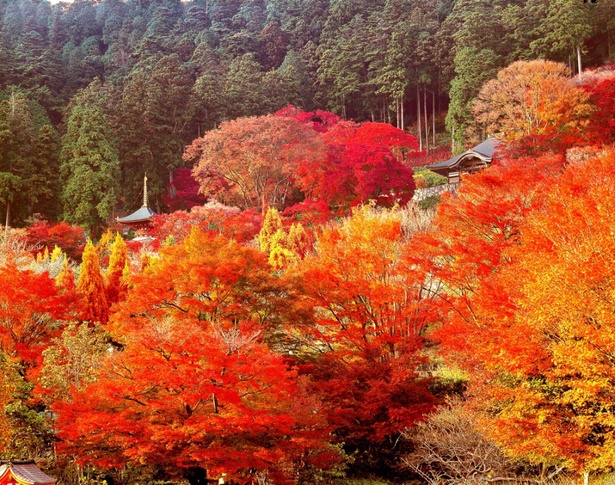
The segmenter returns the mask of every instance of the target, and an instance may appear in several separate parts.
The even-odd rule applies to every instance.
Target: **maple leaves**
[[[302,159],[319,157],[321,146],[315,132],[291,118],[270,115],[258,117],[242,118],[221,124],[219,129],[211,131],[202,138],[196,140],[187,150],[184,159],[196,162],[194,173],[204,194],[218,198],[222,202],[231,203],[245,209],[266,206],[283,207],[292,196],[293,185],[292,177]]]
[[[80,392],[73,392],[70,402],[57,402],[54,408],[59,414],[58,427],[65,451],[88,449],[88,459],[102,466],[119,466],[125,463],[171,463],[181,468],[204,466],[211,471],[242,475],[254,468],[287,475],[293,473],[293,460],[325,448],[326,423],[318,414],[297,410],[298,402],[305,404],[311,400],[302,390],[302,381],[281,355],[272,351],[281,323],[280,311],[290,305],[284,285],[270,275],[266,257],[261,253],[224,238],[214,238],[195,228],[182,244],[161,249],[161,257],[132,279],[132,289],[125,302],[120,304],[109,324],[111,336],[123,345],[123,351],[110,354],[103,362],[96,381]]]
[[[499,72],[496,79],[489,81],[483,86],[472,107],[477,123],[489,133],[499,133],[506,142],[515,142],[525,137],[539,137],[542,150],[550,144],[561,143],[563,136],[576,138],[582,127],[586,124],[592,109],[586,93],[571,83],[568,70],[563,64],[544,60],[517,61]]]
[[[368,206],[356,210],[341,226],[324,230],[315,243],[316,254],[306,258],[294,274],[300,281],[301,292],[314,312],[314,326],[304,329],[300,339],[305,353],[312,354],[315,363],[312,372],[315,389],[324,397],[330,422],[335,425],[337,437],[348,445],[362,449],[382,446],[385,441],[416,421],[433,405],[434,399],[427,387],[429,380],[419,378],[415,369],[424,361],[417,352],[422,346],[422,333],[426,320],[427,299],[424,295],[422,285],[405,265],[406,247],[402,233],[400,213],[392,211],[376,211]]]
[[[336,212],[346,212],[351,206],[374,199],[379,205],[392,206],[396,203],[405,204],[412,196],[415,187],[411,169],[401,162],[407,153],[416,149],[416,139],[402,131],[384,123],[357,123],[342,121],[336,116],[326,112],[306,113],[291,106],[273,115],[240,119],[222,124],[219,128],[194,141],[185,154],[185,159],[196,163],[194,173],[206,195],[243,208],[263,208],[271,206],[281,210],[299,201],[305,197],[323,202]]]
[[[472,376],[471,394],[475,406],[490,412],[485,416],[491,436],[509,454],[546,467],[556,464],[585,472],[604,468],[612,462],[613,414],[610,397],[613,380],[611,357],[615,343],[612,337],[612,236],[612,198],[607,192],[611,182],[614,153],[607,151],[564,166],[561,157],[545,157],[535,160],[506,161],[484,173],[466,178],[457,198],[445,202],[435,222],[438,230],[424,236],[419,243],[427,250],[419,254],[420,264],[442,284],[440,314],[442,325],[431,335],[440,341],[445,356]]]

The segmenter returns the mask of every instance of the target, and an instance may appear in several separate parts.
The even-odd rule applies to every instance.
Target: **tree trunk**
[[[424,110],[425,124],[425,145],[427,153],[429,153],[430,148],[429,141],[429,132],[428,134],[429,126],[428,121],[427,100],[427,90],[428,89],[424,88],[423,93]]]
[[[589,483],[589,472],[584,472],[583,477],[583,481],[584,485],[588,485]]]
[[[184,474],[184,478],[188,481],[190,485],[208,485],[207,474],[206,469],[199,467],[192,467],[185,470]]]
[[[580,75],[582,71],[581,55],[581,51],[580,46],[577,46],[577,56],[578,70],[578,74]]]
[[[10,229],[9,228],[10,222],[10,202],[7,202],[6,212],[5,229],[6,230]]]
[[[422,137],[421,116],[421,111],[420,92],[418,84],[417,85],[417,118],[419,146],[419,151],[423,151],[422,144]]]
[[[435,89],[432,93],[432,128],[433,144],[434,148],[436,144],[436,124],[435,117],[436,113],[435,106]]]
[[[401,130],[405,130],[404,115],[404,97],[402,94],[401,99],[400,107],[401,113]]]

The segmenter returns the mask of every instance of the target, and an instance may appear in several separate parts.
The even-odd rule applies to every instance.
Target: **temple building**
[[[157,214],[149,208],[147,193],[147,177],[145,174],[144,179],[144,184],[143,205],[136,211],[122,218],[116,218],[116,221],[129,227],[136,230],[148,228],[150,224],[152,216]]]
[[[12,460],[10,461],[0,461],[0,485],[53,485],[57,480],[47,475],[38,468],[33,460]]]
[[[495,152],[500,142],[495,138],[489,138],[480,144],[465,152],[450,159],[426,166],[426,168],[441,175],[445,176],[448,180],[448,184],[459,184],[463,174],[469,174],[478,172],[490,166]]]

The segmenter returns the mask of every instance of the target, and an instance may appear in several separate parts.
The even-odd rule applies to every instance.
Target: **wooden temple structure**
[[[463,174],[469,174],[478,172],[490,166],[495,152],[500,142],[494,138],[489,138],[478,145],[465,152],[450,159],[426,166],[426,168],[441,175],[445,176],[448,180],[448,184],[458,184]]]
[[[57,480],[47,475],[38,468],[33,460],[12,460],[10,461],[0,461],[0,485],[53,485]]]
[[[122,218],[116,218],[116,221],[129,227],[136,230],[149,228],[152,217],[157,214],[149,208],[147,192],[147,177],[145,174],[144,180],[143,205],[136,211]]]

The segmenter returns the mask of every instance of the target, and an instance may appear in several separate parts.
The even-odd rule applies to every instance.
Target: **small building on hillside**
[[[145,174],[144,179],[144,184],[143,205],[136,211],[122,218],[116,218],[116,221],[129,227],[136,230],[149,228],[152,217],[157,214],[149,208],[147,193],[147,177]]]
[[[488,167],[491,163],[495,152],[500,142],[494,138],[489,138],[480,144],[465,152],[450,159],[427,166],[426,168],[434,172],[447,177],[449,184],[455,184],[459,183],[463,174],[469,174],[478,172]]]
[[[53,485],[57,480],[47,475],[38,468],[33,460],[12,460],[10,461],[0,461],[0,485]]]

